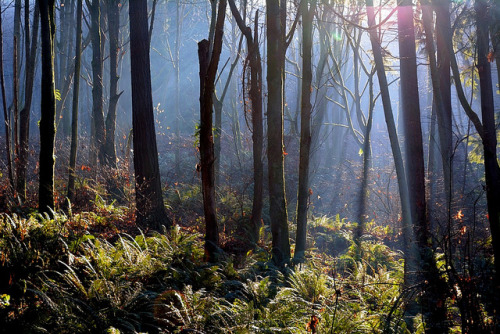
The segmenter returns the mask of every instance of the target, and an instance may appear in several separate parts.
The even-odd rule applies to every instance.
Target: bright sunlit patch
[[[337,41],[341,41],[342,39],[342,37],[340,33],[336,32],[332,32],[332,38]]]

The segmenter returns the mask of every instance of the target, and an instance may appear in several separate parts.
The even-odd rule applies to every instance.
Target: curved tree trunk
[[[393,114],[388,84],[382,54],[381,43],[378,35],[375,29],[371,28],[369,32],[379,84],[385,119],[388,131],[390,144],[395,165],[396,173],[401,204],[403,233],[403,237],[405,260],[405,283],[408,283],[407,274],[413,266],[409,266],[412,257],[410,241],[412,237],[411,226],[411,217],[409,205],[409,196],[407,188],[406,177],[401,150]],[[373,0],[366,0],[368,23],[370,27],[375,27],[375,17],[373,5]]]

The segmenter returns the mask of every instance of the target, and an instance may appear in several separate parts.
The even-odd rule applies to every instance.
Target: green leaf
[[[363,150],[364,149],[360,148],[358,153],[360,157],[361,156],[363,155]]]

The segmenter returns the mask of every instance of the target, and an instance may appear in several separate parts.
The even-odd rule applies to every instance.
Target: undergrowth
[[[352,227],[338,221],[321,218],[312,223],[308,262],[281,270],[273,266],[265,244],[247,254],[244,261],[235,262],[229,253],[217,264],[203,263],[203,239],[201,234],[178,226],[167,232],[145,234],[139,230],[122,234],[117,227],[112,238],[100,230],[114,222],[126,221],[130,213],[124,208],[103,205],[99,214],[54,214],[54,219],[34,215],[28,218],[4,215],[0,219],[1,249],[0,306],[1,332],[44,333],[268,333],[282,332],[287,333],[408,333],[403,317],[405,298],[401,298],[403,267],[400,255],[372,238],[363,243],[363,261],[353,261]],[[336,227],[342,240],[329,241],[317,231]],[[331,247],[331,252],[319,252],[316,246]]]

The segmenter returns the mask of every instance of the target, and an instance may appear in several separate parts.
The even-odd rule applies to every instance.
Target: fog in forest
[[[1,1],[3,120],[0,126],[0,209],[4,241],[19,225],[8,221],[64,220],[78,242],[65,247],[78,257],[90,251],[82,237],[124,242],[120,233],[146,237],[157,231],[174,240],[170,233],[196,233],[196,250],[183,248],[201,275],[217,275],[200,270],[197,265],[231,263],[234,273],[225,272],[209,283],[192,278],[185,267],[165,278],[138,276],[137,281],[157,295],[143,299],[171,305],[154,307],[155,325],[146,325],[142,317],[128,329],[107,312],[102,323],[81,327],[93,332],[115,327],[125,333],[139,331],[184,333],[184,328],[198,331],[248,333],[286,329],[289,333],[362,333],[369,322],[373,332],[492,333],[500,327],[500,172],[497,155],[499,106],[500,6],[496,1],[423,1],[380,2],[224,0],[30,0]],[[13,300],[0,305],[0,313],[12,326],[23,321],[22,301],[40,299],[42,304],[63,305],[29,273],[13,273],[17,262],[7,241],[3,265],[11,274],[1,278],[0,291]],[[301,300],[302,316],[288,308],[281,323],[263,315],[279,301],[280,293],[297,287],[299,275],[307,288],[324,279],[325,289]],[[216,316],[211,320],[194,320],[196,292],[204,289],[228,304],[227,324]],[[359,295],[360,310],[348,291],[367,275],[377,284],[384,284],[383,271],[395,290],[371,291],[380,301]],[[249,303],[251,281],[269,290],[266,302],[253,299],[254,317],[243,321],[233,305],[240,299]],[[16,278],[33,281],[48,297],[32,297],[18,291]],[[74,91],[78,25],[81,29],[81,59],[78,95]],[[272,264],[280,274],[271,274],[258,263]],[[54,117],[55,140],[49,139],[53,122],[43,114]],[[231,279],[246,288],[224,286]],[[182,291],[182,297],[166,294],[160,291]],[[57,326],[49,310],[46,323]],[[54,90],[47,79],[53,73]],[[156,278],[162,288],[149,284]],[[199,312],[211,315],[210,306]],[[71,126],[77,112],[77,127]],[[57,268],[66,275],[69,269]]]

